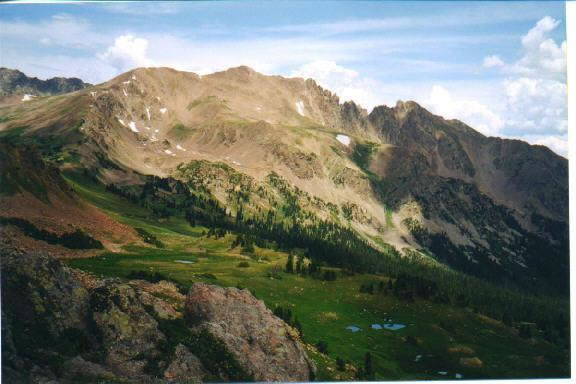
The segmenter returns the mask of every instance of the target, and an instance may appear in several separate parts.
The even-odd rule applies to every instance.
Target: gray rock
[[[200,360],[183,345],[180,344],[176,346],[174,353],[174,358],[171,363],[164,373],[164,378],[170,381],[184,382],[188,383],[201,383],[203,378],[207,374]]]
[[[278,318],[248,291],[234,288],[223,288],[196,282],[191,288],[186,299],[185,310],[186,319],[193,328],[206,330],[221,341],[242,367],[258,381],[309,381],[316,367],[307,356],[296,331]]]
[[[158,343],[165,340],[165,336],[158,330],[158,323],[145,309],[133,287],[116,280],[107,280],[102,286],[93,290],[91,298],[91,307],[93,311],[93,321],[101,336],[103,345],[106,351],[106,365],[114,372],[122,376],[135,377],[145,375],[145,368],[148,360],[158,355],[156,347]]]

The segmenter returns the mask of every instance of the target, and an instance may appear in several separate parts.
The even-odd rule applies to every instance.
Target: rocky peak
[[[9,96],[15,94],[28,94],[37,96],[52,95],[76,91],[92,85],[77,78],[69,78],[57,77],[46,80],[42,80],[35,77],[29,77],[17,70],[5,68],[0,68],[0,96]]]

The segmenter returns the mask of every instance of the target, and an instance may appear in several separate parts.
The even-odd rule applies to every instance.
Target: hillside
[[[548,288],[564,290],[567,280],[552,277],[566,270],[566,231],[568,198],[567,189],[567,161],[546,148],[515,141],[485,137],[459,121],[446,120],[430,113],[414,102],[400,102],[394,107],[377,107],[369,114],[351,102],[340,104],[337,97],[311,80],[261,75],[245,66],[205,76],[162,68],[137,69],[82,92],[3,108],[1,129],[6,133],[18,131],[22,139],[56,137],[63,152],[74,154],[73,164],[63,159],[61,166],[91,169],[104,184],[142,183],[142,175],[173,176],[187,183],[192,175],[181,168],[192,166],[196,175],[206,174],[202,182],[232,212],[239,210],[239,203],[231,200],[230,189],[248,187],[251,192],[243,204],[246,212],[278,205],[279,199],[265,201],[253,191],[264,188],[268,196],[274,195],[266,181],[272,172],[280,176],[299,196],[298,206],[307,214],[352,228],[376,247],[382,241],[397,248],[427,249],[438,258],[468,272],[502,281],[515,280],[530,287],[537,278],[545,284],[548,277],[561,286]],[[552,249],[546,262],[533,250]],[[213,172],[221,167],[225,163],[227,171]]]
[[[0,214],[2,255],[17,278],[3,281],[3,334],[10,358],[2,367],[16,382],[124,380],[128,382],[190,378],[200,381],[277,380],[355,380],[566,377],[569,373],[568,274],[568,161],[542,146],[485,136],[461,122],[436,116],[411,100],[367,111],[318,86],[314,80],[262,75],[245,66],[203,76],[166,68],[138,68],[98,85],[61,94],[0,103]],[[28,336],[45,327],[54,340],[65,339],[65,346],[45,344]],[[73,294],[74,310],[68,314],[62,309]],[[127,325],[134,321],[148,331]]]

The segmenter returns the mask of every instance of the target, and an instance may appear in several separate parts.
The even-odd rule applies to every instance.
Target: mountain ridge
[[[94,87],[62,96],[51,104],[38,100],[4,108],[2,115],[19,117],[0,123],[0,129],[8,132],[16,126],[27,126],[19,137],[50,137],[58,135],[63,147],[79,156],[79,166],[91,169],[103,183],[120,185],[136,182],[143,175],[172,176],[178,165],[196,162],[222,163],[252,178],[265,189],[269,174],[274,171],[306,198],[298,200],[311,214],[351,226],[370,241],[376,237],[392,244],[399,250],[405,247],[417,249],[422,246],[406,220],[415,220],[434,234],[446,234],[451,243],[471,248],[473,253],[486,253],[497,264],[509,259],[527,266],[523,256],[510,249],[509,239],[520,239],[515,225],[501,228],[496,241],[492,234],[493,228],[479,220],[461,216],[461,211],[480,216],[476,203],[499,218],[501,205],[522,231],[556,239],[558,235],[541,227],[542,220],[567,223],[567,161],[551,151],[524,143],[485,136],[460,121],[444,119],[431,113],[414,101],[398,101],[394,107],[378,106],[369,113],[353,102],[340,103],[339,97],[310,79],[263,75],[245,66],[201,76],[168,68],[140,68],[129,71]],[[230,200],[230,182],[213,185],[211,191],[234,212],[240,207]],[[443,201],[431,202],[439,187],[458,201],[456,212]],[[305,201],[312,198],[335,205],[337,209],[332,216]],[[487,239],[501,243],[497,251],[491,248]],[[47,110],[43,122],[37,120],[38,111]],[[33,112],[26,105],[35,105]]]
[[[25,96],[19,101],[26,101],[32,99],[33,97],[54,95],[76,91],[92,86],[92,84],[86,83],[78,78],[55,77],[44,80],[34,77],[29,77],[19,70],[0,67],[0,98],[5,99],[0,102],[10,101],[10,96]]]
[[[569,377],[569,281],[567,160],[539,146],[487,137],[458,121],[446,120],[409,101],[367,111],[352,102],[344,102],[311,80],[267,76],[242,67],[204,76],[168,69],[135,69],[102,84],[69,93],[0,103],[0,251],[7,274],[2,280],[2,338],[7,358],[2,360],[2,375],[15,382],[97,382],[108,379],[135,382],[289,380],[301,381],[559,377]]]

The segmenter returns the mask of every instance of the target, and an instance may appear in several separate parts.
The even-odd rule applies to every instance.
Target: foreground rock
[[[307,357],[296,331],[278,318],[248,291],[234,288],[222,288],[201,283],[196,283],[191,288],[186,299],[185,314],[188,324],[194,328],[205,330],[221,341],[244,369],[248,371],[256,381],[309,381],[314,374],[315,366]]]
[[[187,297],[180,293],[179,287],[169,282],[151,283],[139,280],[101,279],[67,268],[59,261],[43,253],[30,253],[1,247],[2,277],[2,375],[7,383],[95,383],[105,381],[135,383],[152,382],[157,383],[217,381],[308,381],[314,366],[309,361],[295,331],[277,318],[247,291],[241,291],[233,288],[225,289],[203,284],[195,284]]]

